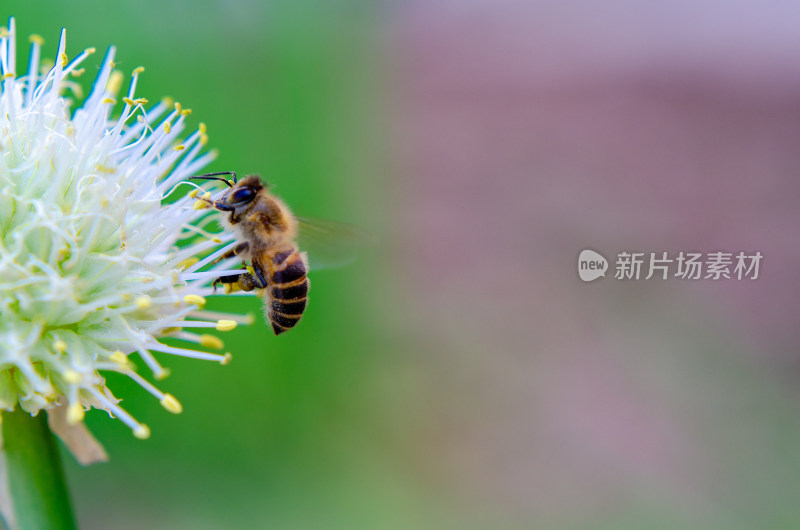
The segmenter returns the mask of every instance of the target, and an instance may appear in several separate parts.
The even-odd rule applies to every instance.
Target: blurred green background
[[[380,257],[368,254],[353,267],[313,275],[313,310],[306,314],[303,331],[276,338],[262,322],[258,299],[213,300],[207,308],[253,313],[257,323],[225,335],[226,351],[234,352],[235,362],[228,366],[169,359],[173,375],[162,386],[182,401],[186,412],[174,417],[124,378],[109,378],[128,409],[152,428],[152,439],[139,443],[120,422],[110,420],[102,413],[89,413],[86,423],[112,456],[110,463],[83,469],[66,457],[78,518],[86,528],[241,528],[376,527],[396,517],[400,527],[425,499],[411,488],[408,469],[390,453],[406,451],[402,426],[385,406],[371,372],[388,357],[376,330],[389,295],[376,271]],[[16,16],[22,56],[27,57],[25,39],[30,32],[44,36],[51,56],[61,27],[67,27],[69,56],[93,45],[101,52],[88,63],[84,81],[90,81],[106,45],[117,45],[117,67],[127,75],[138,64],[147,67],[136,94],[156,101],[167,94],[193,110],[189,127],[205,122],[219,159],[207,170],[236,170],[239,174],[258,173],[274,185],[274,190],[300,214],[350,221],[380,235],[384,221],[380,215],[383,182],[374,173],[380,156],[380,123],[374,109],[378,99],[374,7],[365,2],[343,2],[315,8],[311,2],[161,2],[149,5],[106,2],[12,2],[3,2],[2,16]]]
[[[276,339],[262,323],[257,299],[216,297],[210,308],[253,313],[257,322],[222,336],[234,359],[230,366],[160,357],[173,374],[160,386],[183,402],[184,414],[173,416],[142,390],[117,377],[109,385],[130,412],[153,429],[149,441],[136,440],[122,423],[94,410],[85,421],[110,454],[111,462],[82,469],[66,454],[68,479],[83,528],[159,528],[404,529],[413,528],[704,529],[800,528],[800,367],[796,277],[800,139],[800,45],[795,37],[800,8],[778,0],[730,5],[722,0],[655,2],[413,0],[408,2],[208,1],[166,0],[156,3],[5,0],[0,16],[15,15],[21,44],[30,32],[42,35],[52,53],[61,27],[68,28],[68,54],[115,44],[120,71],[146,66],[136,94],[154,101],[170,95],[192,110],[190,128],[203,121],[220,156],[207,170],[262,174],[298,214],[355,222],[382,240],[348,268],[311,273],[311,304],[299,328]],[[601,280],[585,286],[576,276],[575,259],[582,248],[595,248],[612,261],[617,251],[762,251],[762,277],[755,281]],[[86,62],[85,83],[101,59]]]

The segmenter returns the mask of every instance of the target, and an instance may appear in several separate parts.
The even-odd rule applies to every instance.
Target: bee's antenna
[[[225,172],[221,172],[209,173],[201,175],[188,177],[191,179],[216,180],[224,182],[228,187],[233,187],[229,180],[219,177],[219,175],[233,175],[233,184],[237,184],[237,177],[235,172],[231,171],[227,171]]]

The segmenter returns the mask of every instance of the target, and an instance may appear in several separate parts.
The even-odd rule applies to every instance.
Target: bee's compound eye
[[[252,188],[246,187],[237,190],[230,196],[227,202],[231,204],[239,204],[249,202],[255,196],[255,192]]]

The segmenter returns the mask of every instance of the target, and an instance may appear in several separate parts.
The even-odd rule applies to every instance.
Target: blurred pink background
[[[395,171],[390,188],[398,282],[392,294],[405,302],[406,311],[396,320],[397,348],[407,353],[405,387],[388,374],[385,382],[432,414],[425,439],[411,441],[430,460],[425,471],[460,492],[442,502],[471,517],[536,528],[800,528],[795,496],[800,489],[800,417],[798,403],[798,239],[800,184],[800,4],[777,2],[509,2],[406,2],[387,17],[391,157]],[[760,251],[764,256],[758,280],[614,280],[612,259],[621,251]],[[577,254],[586,247],[600,251],[612,262],[609,276],[588,285],[577,279]]]

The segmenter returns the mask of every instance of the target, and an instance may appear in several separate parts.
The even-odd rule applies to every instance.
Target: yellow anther
[[[169,393],[165,393],[163,397],[160,401],[161,405],[167,410],[172,413],[177,414],[181,413],[183,410],[181,403],[173,396]]]
[[[220,238],[214,237],[215,238],[211,238],[211,241],[218,244],[222,243],[222,240]]]
[[[54,342],[53,348],[57,351],[57,352],[62,353],[66,350],[67,346],[66,342],[60,339],[59,339]]]
[[[209,204],[207,201],[198,199],[193,206],[193,208],[198,210],[203,209],[209,208]],[[211,193],[209,192],[205,192],[202,197],[205,199],[210,199]]]
[[[200,139],[200,141],[199,139],[201,145],[206,145],[208,141],[208,136],[205,134],[201,134]]]
[[[174,99],[170,97],[163,97],[161,101],[165,106],[169,107],[173,106],[174,102]]]
[[[146,69],[142,66],[138,66],[140,67],[136,67],[132,72],[132,75],[137,75],[143,73],[145,70]]]
[[[147,425],[141,424],[132,432],[136,438],[144,440],[150,438],[151,432]]]
[[[62,53],[60,56],[61,60],[61,64],[62,68],[66,67],[68,63],[68,57],[66,53]]]
[[[10,34],[7,28],[8,27],[0,27],[0,38],[8,37]]]
[[[219,320],[216,324],[216,329],[219,331],[229,331],[235,329],[237,326],[237,322],[233,320]]]
[[[245,315],[245,324],[247,325],[251,325],[255,322],[255,318],[253,314],[251,313],[249,313]]]
[[[226,352],[223,356],[223,358],[220,362],[220,364],[225,365],[229,364],[230,363],[232,359],[232,355],[230,352]]]
[[[96,52],[96,48],[92,47],[90,47],[84,50],[84,52],[88,55],[94,54]]]
[[[191,304],[195,304],[199,306],[202,306],[206,304],[206,299],[200,295],[194,294],[191,294],[184,296],[183,300],[187,303]]]
[[[195,198],[200,191],[202,191],[198,188],[195,188],[188,194],[190,198]]]
[[[181,269],[185,269],[195,264],[199,261],[199,258],[195,257],[191,257],[178,263],[177,267]]]
[[[123,97],[122,100],[124,103],[130,106],[135,106],[136,102],[135,104],[134,100],[128,97]]]
[[[3,79],[7,79],[14,78],[15,76],[15,74],[10,72],[3,75]]]
[[[206,134],[207,130],[207,127],[205,123],[204,122],[202,122],[198,124],[198,129],[201,134]]]
[[[192,111],[191,109],[187,108],[188,109],[184,109],[179,113],[183,116],[187,116],[191,115]]]
[[[178,102],[175,102],[174,104],[174,108],[177,113],[181,113],[182,109],[182,105]]]
[[[67,413],[67,423],[70,425],[74,425],[80,422],[84,419],[85,412],[83,406],[78,403],[73,403],[68,406]]]
[[[128,358],[122,351],[116,351],[110,355],[110,360],[118,364],[122,367],[126,367],[130,364]]]
[[[249,265],[247,267],[246,265],[246,269],[252,276],[256,276],[256,273],[253,267]]]
[[[101,103],[106,104],[115,104],[116,102],[116,100],[112,98],[108,97],[107,97],[102,100],[101,99]]]
[[[142,105],[149,103],[149,100],[145,98],[142,97],[134,99],[135,103]]]
[[[122,85],[123,79],[123,74],[118,71],[112,71],[106,86],[106,90],[110,95],[116,96],[120,89]]]
[[[223,341],[216,336],[207,334],[200,335],[199,343],[201,346],[214,349],[223,349],[224,345]]]
[[[78,68],[71,71],[71,75],[74,77],[78,77],[84,74],[85,72],[85,68]]]
[[[182,144],[178,144],[180,145],[176,145],[174,148],[175,151],[181,151],[185,149],[185,146]]]
[[[63,372],[62,376],[65,382],[69,384],[78,384],[81,380],[81,375],[76,370],[68,369]]]
[[[164,127],[165,133],[169,134],[171,130],[171,126],[169,122],[165,122]]]
[[[37,34],[31,34],[29,37],[29,41],[33,44],[37,44],[41,47],[43,45],[45,41],[43,37]]]
[[[135,299],[135,303],[137,308],[142,310],[150,308],[152,305],[152,299],[147,295],[143,295]]]

